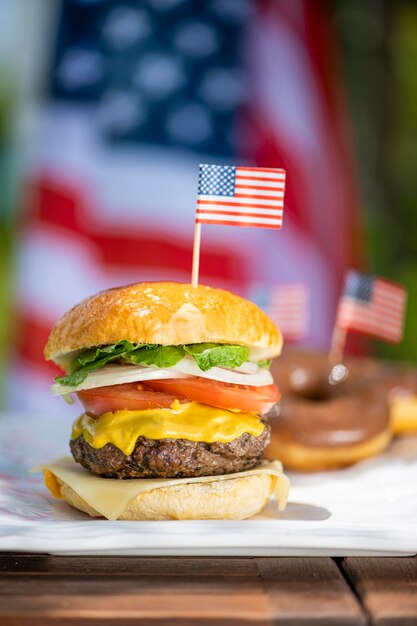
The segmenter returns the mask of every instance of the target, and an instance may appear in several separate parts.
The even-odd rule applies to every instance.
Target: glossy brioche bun
[[[392,435],[388,425],[384,431],[369,439],[349,446],[340,446],[333,449],[328,447],[314,447],[291,442],[283,442],[274,436],[265,451],[265,459],[279,458],[285,469],[306,472],[329,470],[347,467],[383,452],[391,442]]]
[[[147,282],[106,290],[84,300],[62,316],[52,330],[45,351],[45,358],[53,361],[65,368],[65,355],[76,350],[128,340],[134,343],[173,345],[211,342],[245,345],[251,349],[251,358],[256,360],[269,359],[280,354],[282,346],[282,336],[269,317],[254,304],[225,290],[200,285],[193,287],[189,284],[170,282]]]
[[[256,514],[263,508],[273,491],[274,479],[271,475],[259,474],[227,480],[202,483],[183,484],[160,488],[145,492],[131,500],[118,519],[139,521],[148,520],[167,520],[222,519],[239,520],[248,518]],[[93,517],[102,517],[99,513],[62,480],[56,477],[60,487],[60,495],[73,507],[82,511]]]

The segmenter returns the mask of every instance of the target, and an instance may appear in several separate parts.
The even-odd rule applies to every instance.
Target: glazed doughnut
[[[391,425],[394,435],[398,436],[417,433],[417,395],[410,395],[405,391],[403,395],[401,394],[395,395],[391,403]]]
[[[277,417],[271,417],[272,440],[265,452],[266,458],[279,458],[288,469],[303,471],[327,470],[348,466],[382,452],[391,442],[391,432],[387,394],[361,380],[358,371],[355,367],[346,375],[336,384],[331,384],[329,380],[331,369],[326,354],[302,352],[288,352],[273,364],[272,372],[282,391],[282,399]]]
[[[407,364],[399,364],[378,359],[351,357],[346,359],[346,364],[352,380],[361,381],[369,386],[373,386],[386,394],[390,407],[390,415],[391,429],[394,436],[417,433],[417,369]]]
[[[364,363],[364,367],[370,369],[369,376],[375,381],[374,384],[383,386],[387,394],[390,407],[390,417],[392,433],[397,436],[417,433],[417,369],[407,365],[398,365],[380,361],[371,370],[372,364]]]

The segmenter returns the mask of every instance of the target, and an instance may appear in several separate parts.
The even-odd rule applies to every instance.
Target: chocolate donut
[[[375,376],[362,376],[357,363],[349,363],[347,368],[337,367],[333,371],[326,354],[288,351],[272,365],[272,373],[282,392],[282,399],[276,416],[271,418],[272,440],[265,452],[267,458],[280,458],[285,466],[290,469],[308,471],[337,468],[347,466],[379,453],[387,447],[391,439],[389,408],[386,391],[375,385]]]
[[[351,366],[372,384],[377,386],[386,393],[390,407],[391,430],[395,436],[417,433],[417,368],[407,364],[398,364],[381,360],[371,359],[354,359]]]

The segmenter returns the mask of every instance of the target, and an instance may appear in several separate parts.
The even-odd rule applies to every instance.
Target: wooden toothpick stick
[[[200,254],[201,232],[201,226],[200,222],[195,224],[194,239],[193,249],[192,270],[192,286],[197,288],[199,277],[199,268]]]
[[[329,360],[332,364],[336,364],[342,362],[347,339],[347,329],[341,328],[336,324],[333,332],[330,352],[329,353]]]

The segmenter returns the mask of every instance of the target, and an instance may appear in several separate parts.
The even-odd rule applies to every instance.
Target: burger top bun
[[[270,318],[253,303],[225,290],[202,285],[194,287],[189,284],[170,282],[145,282],[107,290],[85,299],[62,316],[51,331],[45,350],[45,358],[53,361],[65,368],[66,356],[71,352],[95,346],[115,343],[121,340],[127,340],[136,343],[171,345],[205,343],[239,344],[249,347],[251,360],[270,359],[280,354],[282,347],[282,335]]]

